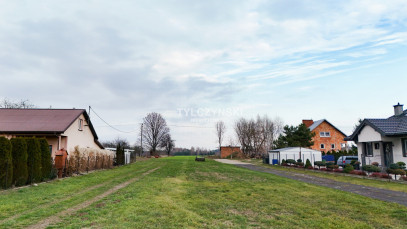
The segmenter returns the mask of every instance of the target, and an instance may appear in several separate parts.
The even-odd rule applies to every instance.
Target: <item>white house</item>
[[[292,159],[296,160],[300,159],[305,163],[308,158],[313,166],[315,161],[322,161],[322,155],[321,151],[300,147],[286,147],[288,148],[284,148],[267,151],[269,152],[269,163],[273,165],[273,160],[279,164],[281,164],[282,159],[283,160]]]
[[[358,156],[361,161],[362,165],[368,165],[374,162],[378,162],[381,167],[388,167],[391,163],[395,163],[401,161],[407,163],[407,110],[403,111],[403,105],[399,104],[394,106],[394,115],[386,119],[364,119],[362,123],[356,129],[353,134],[345,139],[353,141],[357,144],[358,150]]]

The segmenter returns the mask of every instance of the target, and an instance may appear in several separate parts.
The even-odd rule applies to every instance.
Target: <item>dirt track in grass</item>
[[[53,224],[57,223],[61,221],[61,217],[64,216],[70,215],[82,209],[87,207],[96,202],[104,198],[121,189],[126,187],[130,184],[153,172],[160,168],[154,168],[144,173],[140,176],[139,177],[135,177],[114,187],[99,195],[91,199],[73,207],[67,209],[57,214],[47,218],[33,225],[28,226],[27,228],[37,229],[40,228],[45,228],[50,225]],[[102,185],[104,184],[99,184]]]

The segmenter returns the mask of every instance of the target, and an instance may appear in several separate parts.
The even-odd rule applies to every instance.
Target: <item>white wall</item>
[[[281,151],[280,153],[274,152],[269,152],[269,163],[272,164],[272,159],[279,159],[280,164],[282,160],[291,159],[297,160],[300,159],[300,155],[299,150],[294,150],[292,151]],[[304,148],[301,152],[301,161],[302,159],[305,165],[305,163],[308,158],[313,166],[315,161],[322,161],[322,153],[318,151],[312,151],[305,149]],[[278,154],[280,154],[280,158],[278,158]]]
[[[365,126],[359,134],[358,137],[358,142],[367,142],[382,141],[382,138],[380,133],[375,130],[371,127],[369,126]]]
[[[79,146],[85,148],[89,148],[102,149],[94,142],[94,137],[89,127],[85,118],[82,113],[82,115],[78,116],[80,117],[74,121],[69,128],[65,131],[63,135],[68,137],[67,141],[66,148],[68,151],[68,153],[74,151],[74,147],[78,145]],[[79,130],[78,125],[79,119],[83,119],[83,130],[81,131]]]

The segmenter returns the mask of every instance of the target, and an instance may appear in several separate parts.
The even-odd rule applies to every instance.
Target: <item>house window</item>
[[[80,119],[78,121],[78,130],[82,131],[83,129],[83,121],[84,120]]]
[[[325,149],[325,145],[323,144],[321,144],[320,147],[321,149]]]
[[[335,144],[331,144],[331,148],[334,149],[335,149]]]
[[[407,139],[402,139],[402,149],[403,157],[407,157]]]
[[[49,151],[52,156],[52,145],[49,145]]]
[[[373,149],[372,142],[368,142],[366,143],[365,144],[365,155],[368,156],[373,156]]]
[[[320,137],[330,137],[330,132],[320,132]]]
[[[380,144],[378,143],[374,143],[374,149],[380,149]]]

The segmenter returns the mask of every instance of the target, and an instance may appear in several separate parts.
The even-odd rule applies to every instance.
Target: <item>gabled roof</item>
[[[326,122],[333,127],[338,131],[345,136],[348,136],[345,134],[340,130],[333,125],[325,119],[321,119],[321,120],[316,121],[308,128],[312,131],[316,128],[321,124],[324,122]]]
[[[367,119],[363,120],[363,121],[349,137],[345,138],[345,140],[357,140],[357,136],[366,125],[370,126],[382,135],[385,136],[396,136],[407,135],[407,110],[406,110],[400,115],[394,115],[386,119]]]
[[[95,139],[96,143],[98,138],[87,113],[85,109],[0,109],[0,133],[7,134],[59,134],[64,133],[79,116],[83,114],[88,122],[89,127]]]

